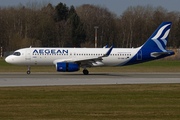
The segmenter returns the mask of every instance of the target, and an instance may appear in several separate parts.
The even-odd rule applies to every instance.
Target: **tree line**
[[[68,7],[64,4],[60,2],[58,5],[54,6],[50,3],[43,3],[29,2],[26,6],[20,5],[12,7],[0,7],[0,41],[4,51],[12,51],[20,48],[32,46],[35,47],[94,47],[94,41],[95,31],[94,26],[98,26],[98,47],[102,47],[106,45],[115,45],[115,47],[139,47],[144,43],[163,21],[172,21],[172,26],[167,45],[168,47],[179,48],[180,44],[180,13],[175,11],[169,12],[163,7],[154,7],[149,5],[145,6],[131,6],[126,9],[122,14],[123,15],[118,16],[110,11],[105,7],[94,5],[86,4],[79,6],[75,8],[74,6]]]

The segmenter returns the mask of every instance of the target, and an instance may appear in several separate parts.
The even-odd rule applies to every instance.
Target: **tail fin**
[[[153,49],[157,49],[163,51],[163,52],[167,51],[165,49],[167,42],[167,41],[169,34],[172,22],[163,22],[156,30],[151,36],[145,43],[142,47],[142,49],[145,48]]]

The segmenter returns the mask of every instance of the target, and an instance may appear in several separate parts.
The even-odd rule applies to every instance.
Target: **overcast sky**
[[[164,8],[168,10],[168,12],[172,11],[176,11],[180,12],[180,0],[0,0],[0,6],[15,6],[21,3],[26,6],[26,3],[30,1],[30,2],[37,1],[35,2],[40,2],[44,1],[52,3],[54,5],[56,5],[61,2],[66,4],[66,5],[70,7],[72,5],[76,7],[81,5],[84,4],[89,4],[100,5],[107,8],[112,12],[118,15],[118,16],[122,14],[129,6],[146,5],[152,5],[154,7],[162,6]]]

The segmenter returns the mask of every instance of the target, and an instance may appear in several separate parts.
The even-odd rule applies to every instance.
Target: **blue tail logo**
[[[163,22],[156,30],[146,42],[141,47],[137,48],[137,53],[128,61],[126,61],[123,63],[119,65],[130,65],[134,64],[141,63],[153,60],[162,58],[173,55],[174,53],[174,51],[168,50],[165,49],[167,42],[167,41],[169,34],[172,22]]]
[[[167,41],[169,34],[172,22],[163,22],[158,28],[151,36],[147,41],[142,47],[143,48],[149,48],[158,49],[164,52],[166,51],[165,49],[167,42]]]

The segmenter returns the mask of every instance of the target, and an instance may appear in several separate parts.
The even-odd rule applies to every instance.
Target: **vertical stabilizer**
[[[167,42],[167,41],[169,34],[172,22],[163,22],[156,30],[151,36],[145,43],[142,47],[142,49],[147,49],[147,48],[151,49],[155,49],[160,50],[163,52],[167,51],[165,49]]]

